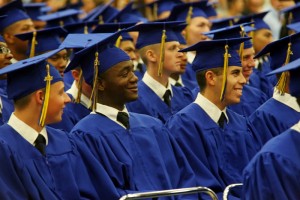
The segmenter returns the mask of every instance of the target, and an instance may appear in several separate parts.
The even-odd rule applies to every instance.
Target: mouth
[[[132,92],[137,93],[138,91],[138,87],[131,87],[127,89],[130,90]]]

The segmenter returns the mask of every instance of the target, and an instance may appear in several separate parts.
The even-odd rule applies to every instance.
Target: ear
[[[7,44],[14,44],[14,35],[8,33],[4,33],[3,36],[4,39]]]
[[[208,85],[214,86],[216,83],[216,78],[217,78],[215,73],[211,71],[207,71],[205,74],[206,81]]]
[[[38,90],[36,91],[34,96],[37,103],[41,105],[43,104],[44,100],[44,92],[42,90]]]
[[[148,49],[145,54],[146,54],[147,60],[150,62],[157,62],[158,60],[158,55],[154,50],[150,49]]]
[[[76,70],[72,70],[71,72],[73,77],[75,81],[79,81],[80,76],[79,78],[80,74],[80,70],[74,69]]]

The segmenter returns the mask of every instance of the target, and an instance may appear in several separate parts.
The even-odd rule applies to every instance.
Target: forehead
[[[200,16],[192,18],[190,23],[192,24],[203,23],[210,23],[209,20],[204,17],[201,17]]]

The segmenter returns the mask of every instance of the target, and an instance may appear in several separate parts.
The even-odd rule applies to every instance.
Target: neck
[[[149,67],[147,70],[147,71],[151,77],[160,83],[164,86],[167,87],[168,83],[168,78],[171,76],[166,74],[165,75],[164,71],[163,71],[161,76],[158,76],[158,70],[157,68],[153,68]]]
[[[224,110],[226,106],[225,102],[220,100],[220,93],[213,91],[206,90],[202,93],[201,94],[214,104],[221,110]]]
[[[18,61],[20,61],[28,58],[26,55],[18,53],[14,50],[12,48],[11,52],[15,60],[16,59]]]
[[[125,106],[124,103],[118,102],[113,102],[110,98],[106,98],[107,95],[104,95],[98,94],[98,97],[97,102],[104,105],[114,108],[120,111],[122,111],[123,110]]]
[[[175,80],[178,81],[180,76],[179,74],[173,73],[173,75],[172,73],[170,77]]]
[[[31,113],[40,113],[38,112],[34,112],[31,110],[25,109],[21,110],[15,109],[14,113],[17,118],[18,118],[26,124],[38,132],[39,132],[44,128],[40,126],[39,125],[38,123],[39,119],[39,115],[36,116]]]

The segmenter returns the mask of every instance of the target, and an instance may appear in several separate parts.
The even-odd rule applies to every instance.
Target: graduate
[[[0,17],[0,31],[8,47],[11,51],[14,56],[12,60],[13,63],[28,58],[27,54],[27,42],[25,42],[15,37],[16,33],[17,34],[28,32],[35,31],[34,25],[32,21],[29,16],[25,13],[22,2],[23,1],[15,0],[8,3],[4,5],[5,6],[0,7],[0,16],[6,15],[5,16],[7,17]]]
[[[300,123],[298,122],[286,131],[268,141],[258,154],[253,158],[244,171],[243,190],[243,199],[248,200],[253,200],[251,199],[260,200],[271,199],[275,200],[292,199],[298,199],[300,195],[300,190],[299,192],[300,184],[299,180],[300,174],[299,164],[300,156],[299,146],[300,140]],[[300,89],[299,87],[300,73],[299,69],[300,65],[300,58],[284,66],[279,68],[271,73],[284,73],[286,72],[290,74],[289,90],[291,95],[297,98],[298,105],[300,106]],[[286,116],[287,120],[294,116]]]
[[[93,112],[77,123],[71,132],[77,143],[85,143],[97,160],[103,165],[121,196],[129,193],[176,188],[189,187],[196,185],[192,171],[179,147],[167,130],[159,120],[146,115],[128,112],[125,103],[136,100],[138,97],[137,77],[133,74],[133,64],[129,57],[125,52],[114,46],[116,40],[118,36],[104,40],[75,54],[74,58],[68,67],[70,69],[79,65],[84,66],[82,69],[85,80],[93,89],[92,98],[93,102]],[[106,59],[113,56],[114,59]]]
[[[247,121],[244,117],[228,109],[227,106],[240,102],[243,87],[246,81],[242,74],[240,58],[236,50],[235,46],[251,38],[238,38],[236,39],[227,39],[219,40],[203,41],[180,51],[196,51],[197,53],[192,66],[196,73],[198,82],[201,89],[195,101],[171,117],[166,124],[167,127],[174,136],[184,152],[196,175],[197,180],[201,180],[202,176],[201,171],[199,171],[199,163],[204,163],[205,165],[216,178],[220,184],[217,192],[224,190],[227,185],[241,182],[243,169],[257,151],[257,144],[248,126]],[[239,198],[241,194],[235,193]]]
[[[296,102],[296,98],[290,95],[288,86],[289,76],[283,73],[280,77],[278,74],[278,82],[274,90],[272,98],[267,101],[252,114],[249,119],[256,129],[261,139],[262,144],[266,143],[270,139],[275,136],[283,132],[299,121],[300,117],[300,107]],[[289,62],[296,60],[300,57],[300,33],[298,33],[293,35],[285,37],[272,43],[266,46],[258,55],[270,54],[271,59],[270,62],[270,68],[275,69],[283,67]]]
[[[12,114],[7,124],[0,127],[0,154],[1,160],[5,160],[0,167],[0,172],[1,182],[5,182],[5,186],[1,188],[0,199],[105,199],[116,194],[108,179],[106,181],[106,174],[100,166],[94,165],[94,161],[92,157],[89,158],[90,165],[85,166],[75,144],[66,133],[49,127],[46,125],[60,121],[63,109],[70,99],[64,91],[64,85],[61,77],[54,67],[44,60],[52,54],[50,52],[48,55],[27,59],[11,65],[0,70],[0,75],[7,74],[8,86],[7,85],[8,98],[13,99],[15,110]],[[92,171],[87,170],[92,166],[97,166],[99,171],[92,176]],[[83,149],[80,151],[85,154],[85,162],[90,154],[87,150]],[[97,184],[93,181],[97,178]],[[103,181],[105,188],[101,186]]]
[[[128,103],[127,107],[129,111],[150,115],[161,120],[162,122],[166,122],[168,118],[192,102],[193,98],[191,91],[188,88],[172,86],[169,81],[170,75],[180,70],[181,60],[184,54],[178,51],[180,46],[177,36],[172,28],[180,24],[180,22],[154,22],[152,23],[146,23],[137,25],[134,27],[127,29],[127,31],[139,31],[139,35],[136,47],[139,51],[141,57],[147,68],[147,70],[142,79],[138,84],[139,94],[139,98],[135,101]]]

